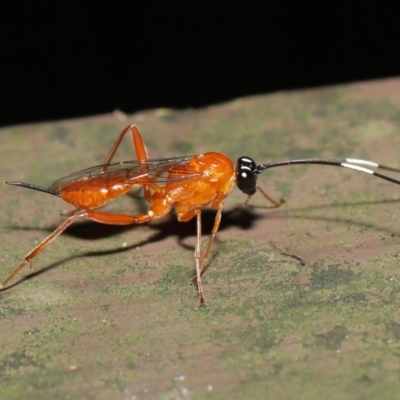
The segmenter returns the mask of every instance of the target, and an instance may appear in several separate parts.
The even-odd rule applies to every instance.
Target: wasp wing
[[[181,157],[158,159],[124,161],[116,163],[100,165],[88,168],[71,174],[55,181],[49,186],[48,190],[54,193],[58,193],[71,183],[75,183],[74,186],[75,191],[78,187],[81,191],[85,189],[84,185],[92,190],[94,186],[105,187],[109,181],[114,185],[119,183],[123,183],[129,180],[134,183],[135,179],[140,179],[140,184],[152,183],[161,184],[183,181],[202,176],[199,172],[190,169],[188,163],[194,156],[181,156]],[[179,176],[172,179],[168,179],[167,174],[173,169],[174,175],[178,174]],[[78,181],[82,184],[77,186]],[[145,178],[148,178],[147,183]],[[181,171],[179,167],[182,167]]]

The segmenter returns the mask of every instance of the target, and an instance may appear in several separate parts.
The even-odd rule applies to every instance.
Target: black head
[[[236,183],[239,189],[244,193],[250,196],[256,192],[257,188],[257,174],[255,173],[256,169],[256,163],[251,158],[247,157],[240,157],[237,162],[236,175]]]

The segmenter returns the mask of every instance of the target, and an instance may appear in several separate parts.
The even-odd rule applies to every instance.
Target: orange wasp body
[[[210,152],[195,156],[188,156],[165,159],[149,160],[144,142],[136,126],[132,125],[123,130],[112,148],[104,164],[77,172],[55,181],[48,189],[20,182],[6,182],[7,184],[29,188],[58,196],[75,207],[66,220],[51,234],[30,252],[19,266],[5,279],[0,288],[5,288],[17,274],[43,250],[72,223],[79,219],[87,219],[106,224],[123,225],[143,223],[167,215],[175,205],[178,221],[185,222],[197,217],[197,239],[194,253],[196,272],[193,282],[197,284],[200,305],[205,304],[201,280],[201,276],[205,269],[211,248],[220,223],[224,200],[231,191],[235,182],[241,191],[248,195],[248,200],[258,189],[276,208],[285,201],[276,202],[257,186],[257,176],[266,169],[293,164],[315,164],[336,166],[354,169],[400,185],[399,181],[360,166],[364,165],[399,172],[400,170],[380,165],[370,161],[354,159],[313,159],[293,160],[256,166],[255,162],[247,157],[239,158],[236,169],[231,159],[220,153]],[[136,186],[143,187],[145,199],[150,203],[147,213],[137,215],[113,214],[97,211],[97,209],[126,193]],[[208,245],[202,260],[200,256],[201,244],[201,209],[209,205],[218,210]],[[130,132],[137,160],[110,164],[112,159],[126,133]]]
[[[175,205],[178,221],[185,222],[197,216],[197,241],[195,250],[196,274],[193,280],[198,286],[200,303],[204,305],[204,297],[201,282],[201,274],[205,267],[214,237],[219,227],[223,205],[222,201],[231,191],[235,182],[235,169],[231,159],[220,153],[210,152],[201,155],[172,158],[168,159],[148,160],[147,149],[136,126],[129,126],[121,132],[103,165],[86,169],[57,180],[47,189],[18,182],[7,182],[8,184],[26,187],[56,195],[75,207],[66,221],[26,256],[24,260],[2,284],[2,288],[6,287],[25,265],[33,260],[44,248],[76,220],[83,218],[106,224],[123,225],[144,223],[165,216]],[[97,209],[125,194],[140,184],[144,189],[144,196],[150,204],[147,213],[132,216],[123,214],[113,214],[97,211]],[[218,209],[209,244],[201,265],[200,264],[201,218],[201,209],[209,205]],[[124,136],[127,132],[131,133],[137,160],[110,164],[113,157]]]

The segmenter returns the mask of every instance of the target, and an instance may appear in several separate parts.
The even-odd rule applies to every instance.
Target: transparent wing
[[[81,182],[80,191],[85,185],[93,189],[94,186],[107,186],[108,181],[116,184],[131,180],[133,184],[136,179],[140,180],[140,184],[146,184],[146,176],[149,183],[165,184],[168,181],[167,174],[173,170],[174,174],[180,175],[168,180],[170,183],[192,179],[202,175],[198,172],[190,169],[188,162],[194,156],[185,156],[181,157],[160,159],[152,159],[140,161],[126,161],[104,165],[99,165],[82,170],[61,178],[53,182],[48,189],[52,192],[58,193],[69,184],[75,182]],[[79,186],[74,185],[75,189]]]

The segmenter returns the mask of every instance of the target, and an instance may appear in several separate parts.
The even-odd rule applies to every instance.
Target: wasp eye
[[[244,193],[250,196],[256,192],[257,186],[257,176],[254,172],[256,168],[256,164],[251,158],[247,157],[240,157],[237,162],[236,175],[236,183],[239,189]]]

